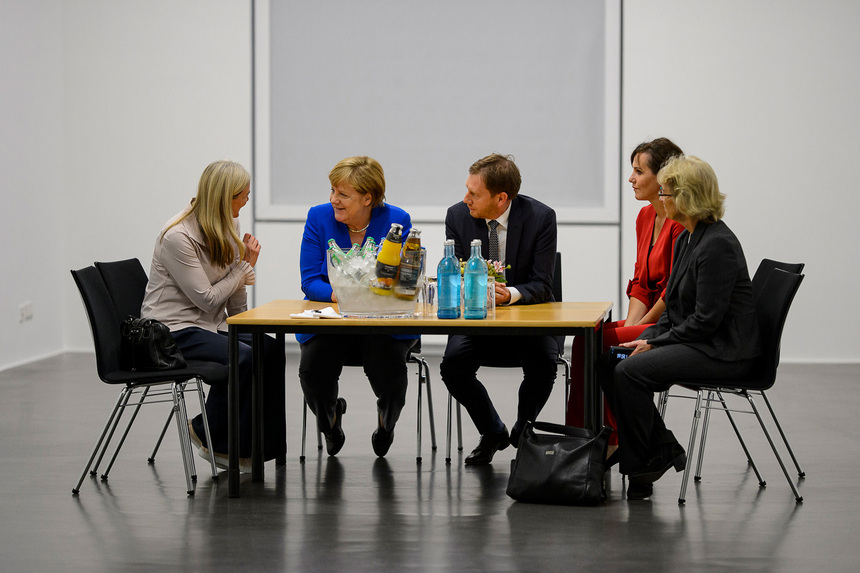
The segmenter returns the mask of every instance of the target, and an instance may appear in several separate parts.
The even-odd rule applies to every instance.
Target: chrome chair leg
[[[805,478],[805,472],[801,467],[788,440],[765,392],[763,390],[758,393],[762,396],[767,407],[779,433],[796,468],[800,478]]]
[[[149,458],[148,459],[148,463],[152,464],[155,462],[155,458],[165,435],[173,417],[174,410],[175,409],[171,408],[167,417],[167,419],[160,433],[159,437]]]
[[[752,468],[761,487],[765,487],[766,483],[761,474],[753,458],[731,413],[721,393],[717,392],[724,410],[744,452],[749,464]]]
[[[210,454],[209,458],[212,475],[212,480],[217,481],[218,479],[218,472],[211,449],[212,440],[205,403],[205,394],[203,388],[203,384],[200,378],[196,378],[195,381],[200,406],[207,446],[209,446]]]
[[[172,394],[175,413],[174,417],[176,421],[183,461],[187,488],[187,494],[190,496],[194,495],[194,487],[193,482],[196,481],[196,470],[191,449],[190,436],[188,432],[187,415],[184,400],[183,384],[174,382],[171,386],[171,390]]]
[[[421,450],[422,442],[422,406],[423,384],[422,378],[423,374],[421,365],[419,361],[418,366],[418,376],[417,401],[417,444],[416,463],[420,464],[422,461],[422,454]]]
[[[704,415],[702,422],[702,428],[697,456],[697,461],[696,470],[693,477],[694,481],[697,482],[701,481],[701,471],[703,463],[705,449],[709,426],[711,407],[713,401],[714,391],[709,391],[705,400]]]
[[[446,425],[447,426],[446,435],[446,455],[445,459],[447,465],[451,463],[452,418],[452,410],[453,398],[449,393],[448,397]]]
[[[678,504],[684,504],[686,500],[685,497],[692,462],[692,458],[698,427],[699,420],[701,416],[702,400],[703,393],[700,389],[697,393],[696,401],[691,428],[687,452],[687,463],[685,469],[678,500]]]
[[[423,379],[426,387],[427,399],[431,436],[431,447],[433,451],[437,451],[437,446],[435,420],[430,380],[430,373],[429,366],[424,358],[422,356],[421,361],[424,371],[424,375]]]
[[[109,473],[123,445],[140,409],[140,408],[145,400],[150,388],[148,386],[143,388],[140,398],[134,407],[131,417],[129,421],[105,471],[101,476],[101,481],[107,481]],[[127,405],[128,399],[123,406],[123,410]],[[129,394],[129,398],[134,391],[133,389]],[[117,419],[117,426],[119,421],[119,416]],[[105,445],[105,449],[107,449],[107,442]]]
[[[307,413],[308,409],[306,399],[303,403],[302,431],[300,459],[299,457],[300,464],[305,462],[306,433],[307,435]]]
[[[80,492],[80,488],[87,474],[89,473],[94,476],[98,473],[91,469],[93,462],[102,446],[106,436],[113,425],[121,404],[126,396],[126,389],[123,389],[117,398],[115,405],[91,454],[78,482],[72,490],[73,495],[78,495]]]
[[[788,482],[797,503],[801,503],[803,499],[792,480],[786,467],[768,431],[751,395],[745,392],[745,396],[749,402],[767,440]]]

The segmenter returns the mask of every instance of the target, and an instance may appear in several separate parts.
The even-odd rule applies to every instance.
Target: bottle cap
[[[472,247],[477,246],[481,246],[482,244],[481,240],[479,239],[474,239],[471,241],[471,245]]]

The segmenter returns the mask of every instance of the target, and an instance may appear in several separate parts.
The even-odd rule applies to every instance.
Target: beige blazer
[[[159,233],[155,243],[147,288],[141,310],[141,317],[157,319],[174,331],[194,326],[214,332],[227,330],[226,320],[228,316],[247,310],[246,284],[253,284],[255,279],[254,270],[248,262],[240,260],[237,247],[232,264],[223,268],[212,264],[209,251],[196,218],[193,214],[164,233],[165,229],[191,209],[190,203],[184,210],[169,220]],[[234,225],[239,233],[239,222],[234,218]]]

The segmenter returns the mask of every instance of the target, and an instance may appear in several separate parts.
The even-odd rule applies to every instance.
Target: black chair
[[[564,367],[564,380],[565,384],[564,401],[564,413],[566,417],[571,381],[571,364],[564,354],[565,336],[557,336],[557,340],[559,348],[558,356],[556,361],[557,365]],[[562,262],[561,253],[557,251],[556,255],[552,289],[553,297],[556,302],[562,302]],[[504,356],[493,356],[481,366],[500,368],[517,368],[521,365],[514,357]],[[446,463],[450,463],[451,459],[452,417],[454,400],[449,392],[448,398],[447,419],[447,430]],[[462,436],[462,421],[461,406],[457,402],[456,407],[457,435],[458,439],[458,451],[463,451]]]
[[[146,284],[146,275],[136,258],[112,263],[97,263],[100,267],[91,266],[71,272],[82,298],[91,328],[95,347],[97,372],[103,383],[124,386],[78,482],[72,491],[77,496],[87,472],[95,476],[126,408],[133,408],[130,419],[111,459],[101,478],[105,482],[141,406],[145,404],[172,402],[171,418],[175,413],[180,439],[188,494],[193,496],[196,474],[188,428],[184,396],[185,391],[197,391],[204,416],[204,428],[208,439],[208,422],[205,418],[204,396],[201,382],[226,385],[228,370],[224,364],[188,360],[186,368],[151,372],[135,372],[122,369],[120,361],[120,322],[128,315],[138,316]],[[217,469],[210,459],[213,479],[217,479]],[[132,394],[140,396],[135,403],[129,404]],[[192,382],[193,388],[185,387]],[[149,463],[154,461],[154,452]]]
[[[418,382],[417,393],[417,446],[416,463],[422,463],[422,397],[423,387],[426,385],[428,410],[431,433],[431,446],[433,451],[437,450],[435,423],[429,372],[429,367],[424,357],[420,355],[421,349],[421,342],[419,338],[409,352],[406,361],[417,365]],[[302,437],[302,445],[300,457],[300,463],[304,463],[306,458],[305,454],[308,410],[307,402],[303,400]],[[322,434],[317,431],[317,444],[318,450],[322,450]],[[343,365],[351,367],[363,367],[361,363],[348,361]]]
[[[804,267],[805,263],[788,263],[765,258],[760,263],[751,281],[754,301],[758,301],[765,283],[776,268],[790,273],[800,274]],[[805,473],[800,465],[767,395],[764,390],[749,390],[752,394],[761,396],[791,458],[800,478],[805,477]],[[761,477],[743,438],[735,423],[730,410],[725,409],[729,421],[732,426],[749,463],[757,475],[760,484],[764,485],[764,481]],[[706,419],[703,425],[700,443],[699,456],[703,457],[708,428],[709,416],[706,411]],[[665,418],[665,413],[669,396],[668,392],[662,392],[658,400],[658,405],[661,416]],[[701,461],[697,467],[697,471],[693,481],[700,481]]]
[[[727,413],[732,426],[762,487],[766,486],[730,413],[750,413],[755,415],[770,446],[788,482],[797,502],[802,502],[802,498],[792,480],[757,408],[753,396],[757,394],[764,396],[764,392],[774,385],[779,364],[781,338],[787,314],[804,275],[786,272],[778,268],[773,268],[759,289],[759,296],[755,303],[764,352],[758,360],[754,374],[746,379],[727,380],[718,382],[690,380],[683,383],[682,387],[696,392],[695,405],[687,453],[687,465],[682,481],[678,502],[683,504],[692,463],[699,420],[704,409],[703,432],[698,454],[695,481],[699,481],[708,426],[710,409],[719,409]],[[724,398],[725,394],[740,396],[748,401],[751,410],[730,410]],[[662,413],[665,414],[665,402],[670,397],[692,398],[690,396],[665,394]]]

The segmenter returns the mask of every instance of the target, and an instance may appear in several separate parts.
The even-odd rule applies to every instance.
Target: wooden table
[[[239,497],[239,465],[238,334],[244,332],[252,333],[253,361],[252,392],[252,481],[264,480],[262,448],[263,433],[262,404],[262,336],[266,333],[388,334],[543,335],[583,336],[585,340],[585,359],[583,367],[585,376],[584,415],[585,427],[598,430],[602,418],[601,395],[596,383],[594,365],[602,344],[602,324],[611,317],[612,302],[556,302],[532,305],[497,306],[495,318],[482,320],[439,319],[434,316],[390,319],[344,318],[339,319],[291,318],[290,314],[298,314],[308,309],[322,309],[336,304],[299,300],[277,300],[228,318],[229,342],[228,431],[229,497]]]

